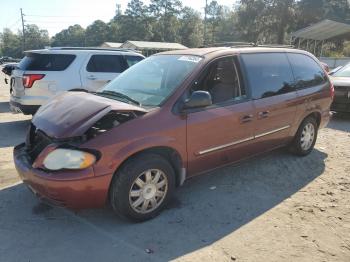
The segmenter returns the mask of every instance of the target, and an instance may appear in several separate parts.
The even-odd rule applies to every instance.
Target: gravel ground
[[[284,150],[279,150],[238,165],[226,167],[187,181],[184,186],[177,191],[176,198],[167,210],[151,221],[139,224],[132,224],[119,220],[109,208],[97,210],[88,210],[77,213],[40,203],[19,180],[13,165],[12,156],[12,147],[23,140],[30,118],[19,114],[15,115],[10,113],[8,107],[8,87],[4,87],[2,75],[0,78],[0,261],[129,261],[166,261],[171,260],[188,261],[350,261],[350,116],[335,116],[327,127],[320,131],[315,150],[308,157],[300,158],[290,155]]]

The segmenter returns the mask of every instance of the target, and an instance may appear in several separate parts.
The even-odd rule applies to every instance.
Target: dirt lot
[[[12,162],[12,147],[23,140],[30,118],[11,114],[8,109],[8,88],[3,86],[3,77],[0,75],[0,261],[166,261],[170,260],[189,261],[350,261],[350,116],[334,117],[329,126],[320,132],[316,148],[308,157],[300,158],[290,155],[283,149],[238,165],[227,167],[188,181],[177,192],[176,198],[170,207],[154,220],[139,224],[131,224],[120,220],[107,208],[100,210],[88,210],[77,213],[39,203],[37,199],[19,181]]]

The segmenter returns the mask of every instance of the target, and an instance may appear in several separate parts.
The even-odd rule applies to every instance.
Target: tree
[[[188,7],[184,7],[181,13],[180,24],[180,31],[179,31],[181,38],[181,43],[188,47],[198,47],[202,45],[203,45],[203,23],[201,18],[200,13],[191,8]]]
[[[289,33],[295,26],[295,6],[296,0],[242,0],[241,5],[238,10],[238,19],[237,28],[241,31],[243,39],[250,42],[275,43],[283,44],[285,39],[286,33]]]
[[[298,28],[302,28],[314,23],[318,22],[324,19],[329,19],[344,22],[345,20],[350,18],[350,14],[349,3],[347,0],[299,0],[297,7],[297,17],[298,22],[297,24]]]
[[[222,20],[223,16],[223,6],[219,5],[217,1],[211,1],[207,7],[206,6],[207,20],[207,35],[208,35],[207,39],[204,39],[204,42],[209,42],[214,43],[219,39],[216,39],[217,28]]]
[[[25,49],[28,50],[41,49],[46,47],[44,46],[48,46],[50,45],[50,41],[49,37],[48,32],[47,30],[40,29],[37,25],[33,24],[30,24],[25,26]],[[22,38],[22,34],[20,34],[21,39]]]
[[[80,25],[76,24],[77,25],[70,26],[66,29],[63,30],[55,35],[52,39],[52,46],[86,46],[85,43],[85,30]]]
[[[18,58],[22,57],[22,41],[19,35],[18,34],[14,34],[10,29],[6,28],[5,28],[1,34],[0,32],[0,47],[2,55],[7,56]]]
[[[180,38],[178,33],[180,26],[178,16],[180,14],[182,6],[181,1],[177,0],[151,0],[149,7],[149,12],[153,15],[154,19],[154,35],[153,40],[163,41],[170,42],[177,42]]]
[[[109,39],[109,26],[104,22],[100,20],[96,20],[90,25],[86,28],[85,33],[85,45],[88,46],[98,46]]]

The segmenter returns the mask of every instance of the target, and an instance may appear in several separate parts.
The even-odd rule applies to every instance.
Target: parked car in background
[[[15,62],[16,62],[16,63],[20,61],[21,59],[14,58],[6,56],[2,57],[0,57],[0,64]]]
[[[1,70],[5,75],[5,76],[4,80],[6,84],[9,84],[9,80],[11,76],[12,72],[18,65],[18,63],[9,63],[2,65],[2,70]]]
[[[75,92],[58,96],[40,108],[32,120],[26,143],[16,146],[14,150],[14,161],[21,178],[35,194],[56,204],[75,209],[102,206],[109,202],[119,215],[137,221],[147,220],[158,214],[172,196],[176,187],[181,185],[187,178],[221,166],[248,158],[260,153],[287,146],[297,155],[304,156],[312,151],[317,137],[318,129],[323,127],[329,122],[333,89],[327,75],[316,58],[305,51],[281,48],[235,48],[217,47],[166,52],[151,56],[127,70],[97,93]]]
[[[341,69],[343,66],[339,66],[331,70],[329,70],[331,71],[327,74],[332,75]]]
[[[335,95],[334,100],[331,107],[331,110],[338,112],[350,112],[350,64],[348,64],[343,67],[331,75],[331,80],[334,86],[335,91]]]
[[[25,52],[25,56],[21,61],[16,69],[12,72],[10,93],[11,92],[10,104],[12,111],[27,114],[34,114],[40,106],[54,96],[63,92],[76,89],[83,89],[89,91],[96,91],[107,83],[112,80],[125,70],[136,63],[144,59],[144,56],[136,52],[125,49],[76,48],[63,47],[38,50],[34,50]]]

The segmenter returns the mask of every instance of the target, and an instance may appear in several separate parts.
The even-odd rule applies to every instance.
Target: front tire
[[[173,195],[175,187],[175,174],[173,168],[167,160],[158,154],[142,154],[127,161],[114,176],[110,190],[110,201],[113,209],[120,216],[136,222],[148,220],[158,215],[160,211],[164,208]]]
[[[305,156],[309,154],[313,149],[317,139],[318,129],[318,125],[315,118],[313,117],[306,117],[308,118],[304,119],[299,128],[297,132],[291,145],[291,151],[297,155],[301,156]]]

